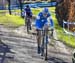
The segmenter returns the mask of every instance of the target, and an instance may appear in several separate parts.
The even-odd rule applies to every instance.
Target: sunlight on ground
[[[62,41],[69,46],[74,47],[75,47],[75,37],[74,36],[66,35],[63,30],[58,24],[55,14],[55,7],[50,7],[49,10],[53,19],[55,27],[55,28],[57,32],[58,39]],[[4,15],[0,15],[0,25],[1,23],[7,26],[10,25],[14,25],[12,26],[18,27],[24,25],[24,19],[21,18],[21,17],[13,15],[9,15],[8,14]],[[33,14],[37,16],[40,11],[42,11],[43,8],[32,8],[32,10]],[[20,12],[20,10],[14,10],[16,11],[12,10],[14,12]],[[3,11],[0,10],[0,12],[5,12],[5,10]],[[7,11],[6,10],[6,12],[7,12]]]

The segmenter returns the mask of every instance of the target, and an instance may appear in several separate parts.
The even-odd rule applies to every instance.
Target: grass
[[[32,13],[37,16],[40,11],[42,11],[42,8],[32,8]]]
[[[65,34],[62,29],[60,30],[57,29],[58,37],[59,39],[63,41],[63,43],[64,43],[69,46],[75,48],[75,37],[68,34]]]
[[[6,26],[18,27],[24,25],[24,20],[19,16],[11,15],[7,14],[3,16],[0,16],[0,24],[2,24]]]

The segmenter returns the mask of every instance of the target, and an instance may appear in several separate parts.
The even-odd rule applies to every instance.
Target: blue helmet
[[[48,13],[48,11],[49,13],[48,8],[44,8],[43,11],[43,13]]]
[[[29,8],[29,5],[26,5],[26,8]]]

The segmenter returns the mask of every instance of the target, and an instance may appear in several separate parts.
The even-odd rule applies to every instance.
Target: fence
[[[72,32],[68,29],[70,29],[70,24],[71,24],[75,25],[75,22],[67,22],[63,20],[63,29],[66,34],[74,35],[75,37],[75,31],[73,32]],[[65,29],[65,24],[67,24],[68,30]]]

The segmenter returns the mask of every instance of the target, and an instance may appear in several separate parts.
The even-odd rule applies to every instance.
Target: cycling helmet
[[[27,8],[29,8],[29,5],[26,5]]]
[[[48,11],[49,13],[48,8],[44,8],[43,11],[43,13],[48,13]]]

